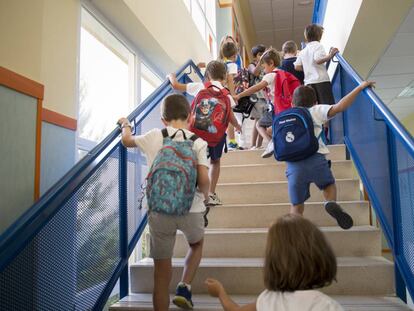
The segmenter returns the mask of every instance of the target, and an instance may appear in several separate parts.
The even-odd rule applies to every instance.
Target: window
[[[138,54],[126,46],[93,16],[86,9],[82,9],[81,24],[79,103],[78,132],[78,160],[85,155],[114,129],[118,117],[129,115],[138,104],[152,93],[163,81],[145,64],[141,60]]]
[[[216,1],[210,0],[183,0],[192,17],[193,21],[214,58],[218,57],[217,56],[216,18]]]

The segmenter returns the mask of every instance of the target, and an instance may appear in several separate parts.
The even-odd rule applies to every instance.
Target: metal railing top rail
[[[400,140],[410,153],[414,159],[414,139],[412,135],[411,135],[383,102],[375,93],[372,89],[366,88],[364,91],[371,100],[374,106],[378,109],[382,116],[389,127]],[[344,69],[357,84],[360,84],[363,80],[355,70],[338,52],[335,57],[337,58],[342,69]]]
[[[55,184],[19,218],[7,229],[0,236],[0,271],[2,271],[13,259],[59,210],[71,194],[78,189],[87,178],[92,175],[104,160],[109,157],[112,152],[117,146],[120,140],[120,129],[117,127],[82,159],[67,173]],[[167,79],[145,100],[128,116],[128,120],[135,120],[136,125],[142,122],[145,118],[171,89],[170,83]],[[189,67],[202,79],[203,77],[199,69],[191,59],[176,72],[178,78],[189,73],[184,71]]]

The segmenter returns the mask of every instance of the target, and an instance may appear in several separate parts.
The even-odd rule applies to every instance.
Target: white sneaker
[[[268,144],[265,151],[264,152],[261,156],[263,158],[267,158],[273,155],[274,151],[274,145],[272,139]]]
[[[207,205],[212,206],[218,205],[222,205],[222,203],[220,199],[219,198],[216,193],[210,193],[209,196],[209,200]]]

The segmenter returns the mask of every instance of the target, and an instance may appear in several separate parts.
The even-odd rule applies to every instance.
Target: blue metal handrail
[[[401,123],[390,110],[377,95],[371,88],[366,88],[364,91],[367,95],[372,103],[380,112],[384,119],[384,120],[397,137],[402,141],[404,145],[409,151],[414,158],[414,140],[412,136],[404,127]],[[350,76],[355,82],[355,83],[360,84],[363,80],[360,76],[350,64],[345,60],[341,54],[337,53],[335,57],[337,58],[340,65]]]
[[[12,225],[0,236],[0,273],[4,270],[52,218],[68,200],[102,164],[120,144],[120,129],[116,128],[94,148],[52,187]],[[102,309],[117,281],[128,267],[128,260],[146,225],[146,216],[144,216],[128,245],[127,219],[120,219],[121,233],[125,238],[120,248],[122,257],[113,274],[95,305],[94,310]],[[132,121],[137,126],[142,123],[147,116],[172,89],[170,83],[166,80],[127,117]],[[178,79],[185,79],[193,71],[203,80],[203,76],[193,61],[189,61],[179,69],[176,74]],[[126,148],[120,146],[120,170],[126,170],[126,156],[122,155]],[[120,180],[122,188],[126,188],[126,182]],[[121,201],[121,205],[126,206],[126,201]],[[121,291],[125,292],[125,286],[121,287]],[[191,72],[185,72],[188,67]]]
[[[412,242],[414,217],[410,195],[412,185],[410,181],[413,176],[411,163],[414,163],[414,140],[412,136],[371,88],[366,88],[351,108],[354,111],[344,111],[342,119],[336,118],[330,122],[333,128],[340,122],[339,133],[332,131],[337,137],[332,138],[335,143],[343,140],[348,149],[374,208],[389,245],[392,249],[396,265],[396,283],[397,295],[406,302],[405,286],[413,297],[414,293],[414,263],[407,249],[411,247]],[[361,83],[362,79],[342,55],[337,54],[338,64],[333,78],[334,92],[338,92],[337,97],[343,97],[345,93]],[[371,154],[365,148],[367,143],[376,144],[376,150],[381,150],[382,154]],[[404,219],[406,225],[403,226],[403,213],[409,217]],[[405,183],[405,187],[401,188],[400,180]],[[360,131],[376,131],[364,133]],[[400,148],[397,154],[398,145]]]

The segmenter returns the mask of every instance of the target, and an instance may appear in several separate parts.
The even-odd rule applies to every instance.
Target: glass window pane
[[[216,37],[216,32],[217,34],[216,27],[216,2],[214,1],[206,1],[206,10],[205,10],[207,22],[209,25],[213,34],[213,37]]]
[[[206,38],[205,21],[205,20],[203,12],[200,8],[200,7],[197,3],[193,3],[192,10],[192,16],[193,20],[203,39],[205,42]]]
[[[134,69],[134,55],[88,13],[82,9],[81,47],[80,48],[80,82],[79,115],[79,136],[85,139],[97,142],[101,140],[114,129],[117,117],[129,115],[134,105],[133,94],[133,87],[134,83],[131,83],[131,73]]]
[[[141,63],[141,102],[149,96],[162,82],[162,80],[155,74],[143,63]]]

